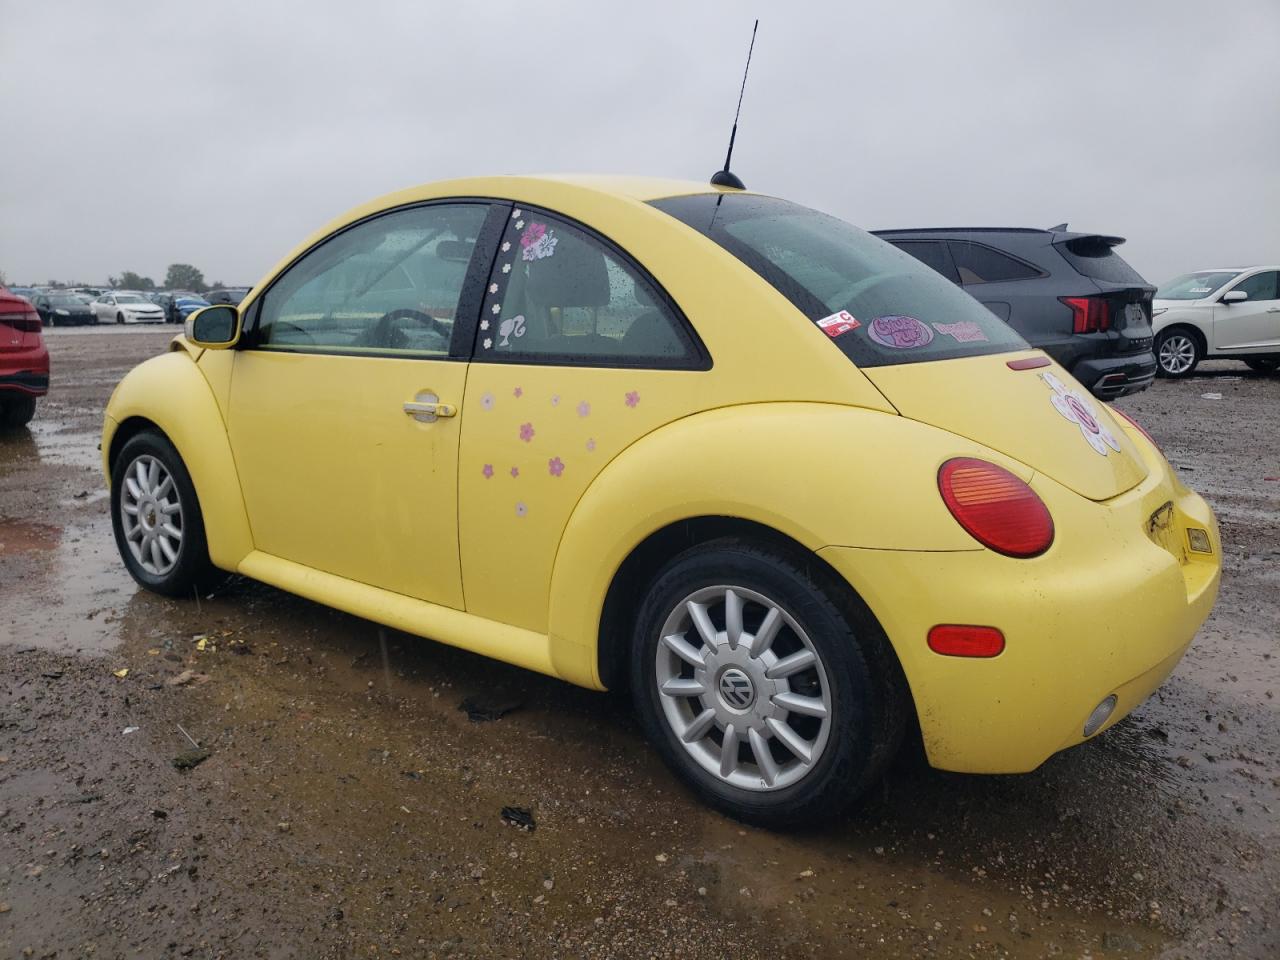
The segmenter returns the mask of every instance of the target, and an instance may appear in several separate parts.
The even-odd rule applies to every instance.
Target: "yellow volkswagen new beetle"
[[[170,350],[129,372],[107,406],[102,447],[120,555],[142,586],[181,597],[232,571],[378,622],[596,689],[629,685],[647,734],[673,770],[714,806],[748,821],[783,825],[833,814],[874,779],[908,728],[918,725],[931,764],[944,770],[1026,772],[1126,715],[1168,676],[1215,602],[1221,553],[1215,518],[1136,425],[1099,405],[1064,371],[964,293],[910,256],[839,220],[777,198],[688,182],[586,177],[495,178],[448,181],[387,196],[332,222],[288,255],[240,304],[196,312]]]

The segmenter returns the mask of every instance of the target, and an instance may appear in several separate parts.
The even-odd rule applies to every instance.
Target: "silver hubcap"
[[[126,472],[120,499],[121,518],[126,541],[134,558],[142,568],[153,575],[162,576],[172,570],[178,559],[183,536],[183,515],[181,503],[173,478],[161,461],[150,455],[141,455],[130,464]]]
[[[656,657],[656,677],[663,714],[682,746],[703,769],[733,786],[756,791],[776,790],[796,783],[812,769],[828,744],[832,713],[830,686],[823,663],[809,637],[786,611],[762,594],[737,586],[719,585],[698,590],[676,606],[664,623]]]
[[[1182,373],[1190,369],[1195,359],[1195,346],[1188,336],[1180,334],[1174,334],[1163,340],[1159,349],[1159,362],[1165,371],[1171,373]]]

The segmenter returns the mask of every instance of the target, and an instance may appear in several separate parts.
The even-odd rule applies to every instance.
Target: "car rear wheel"
[[[1161,332],[1157,339],[1155,349],[1159,373],[1163,376],[1171,378],[1180,378],[1190,376],[1204,356],[1204,352],[1196,335],[1183,328],[1175,328]]]
[[[170,441],[157,431],[146,430],[130,438],[118,455],[112,469],[111,512],[117,547],[130,573],[139,584],[155,592],[170,596],[190,596],[216,585],[224,576],[210,562],[199,503],[188,471]]]
[[[882,671],[887,643],[870,613],[841,599],[798,558],[733,539],[696,546],[672,560],[656,577],[639,611],[633,643],[632,692],[646,734],[673,770],[709,804],[740,820],[772,826],[794,826],[833,815],[846,807],[873,781],[901,738],[900,688]]]
[[[1273,374],[1280,370],[1280,359],[1260,358],[1244,360],[1246,364],[1255,371],[1262,374]]]
[[[0,400],[0,427],[8,429],[15,429],[25,426],[33,419],[36,408],[36,398],[26,396],[15,396]]]
[[[123,313],[118,312],[116,316],[116,320],[117,324],[121,324],[125,323]]]

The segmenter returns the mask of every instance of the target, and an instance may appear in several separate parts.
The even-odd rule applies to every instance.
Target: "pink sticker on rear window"
[[[940,333],[950,336],[960,342],[988,342],[988,337],[977,323],[970,321],[963,321],[954,323],[932,323],[933,328]]]
[[[934,333],[926,324],[914,317],[902,315],[888,315],[875,318],[870,324],[868,334],[873,341],[883,346],[895,349],[908,349],[921,347],[931,343]]]
[[[840,311],[817,321],[817,326],[833,339],[845,333],[860,327],[861,323],[847,311]]]

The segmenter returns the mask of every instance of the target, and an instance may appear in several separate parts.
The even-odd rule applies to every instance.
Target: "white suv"
[[[1238,358],[1259,372],[1272,373],[1280,369],[1280,266],[1258,266],[1246,268],[1207,270],[1187,274],[1158,287],[1153,303],[1154,350],[1160,375],[1173,378],[1189,376],[1201,360],[1208,358]]]

